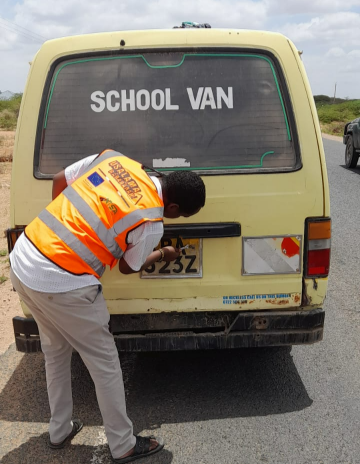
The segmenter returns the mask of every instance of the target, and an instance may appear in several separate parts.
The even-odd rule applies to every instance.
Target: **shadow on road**
[[[129,370],[125,362],[124,371],[125,386],[128,392],[127,403],[128,412],[133,421],[136,430],[156,428],[165,423],[178,423],[240,417],[261,416],[272,414],[281,414],[306,408],[312,404],[291,357],[289,350],[285,349],[248,349],[201,352],[146,353],[137,355]]]
[[[288,349],[274,349],[248,349],[213,351],[121,354],[121,360],[127,397],[127,408],[136,432],[157,427],[165,423],[191,422],[217,419],[280,414],[304,409],[312,404]],[[43,357],[41,353],[24,355],[0,394],[0,420],[16,422],[48,422],[50,416],[47,397]],[[74,407],[74,416],[81,418],[87,426],[103,424],[96,399],[93,383],[79,356],[74,353],[72,366]]]
[[[27,463],[48,464],[71,464],[90,463],[95,449],[93,446],[78,445],[71,445],[61,450],[52,451],[47,446],[48,434],[45,433],[37,437],[33,437],[25,443],[10,452],[1,459],[0,464],[23,464]]]
[[[112,464],[111,455],[107,445],[102,445],[97,448],[91,446],[81,445],[70,445],[61,450],[50,450],[47,445],[48,434],[43,434],[37,437],[34,437],[19,447],[13,450],[7,454],[1,459],[0,464],[78,464],[91,463]],[[150,458],[145,459],[147,464],[170,464],[173,459],[173,454],[167,450],[164,450]]]
[[[0,394],[0,420],[15,422],[38,422],[47,423],[50,418],[50,411],[48,403],[44,358],[42,353],[33,353],[24,355],[7,383]],[[80,417],[88,425],[102,425],[102,419],[97,404],[95,390],[90,376],[80,357],[76,354],[73,354],[72,361],[72,382],[74,406],[74,417]],[[7,360],[2,357],[2,365],[7,362],[10,366],[16,364],[15,360],[19,354],[14,351],[8,353],[9,359]]]
[[[340,167],[341,167],[356,174],[360,175],[360,166],[358,166],[355,168],[348,168],[344,165],[340,165]]]

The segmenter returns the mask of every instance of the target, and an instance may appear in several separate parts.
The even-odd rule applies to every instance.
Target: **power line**
[[[43,43],[43,41],[39,39],[21,32],[21,31],[16,30],[9,27],[9,26],[2,23],[0,23],[1,28],[3,28],[10,32],[18,34],[23,37],[24,37],[29,40],[35,41],[39,43]]]
[[[0,26],[6,29],[7,30],[20,35],[28,39],[34,40],[42,43],[45,41],[36,36],[29,33],[27,33],[19,29],[15,28],[9,24],[2,22],[0,18]]]
[[[0,18],[2,21],[6,21],[6,22],[11,24],[14,27],[22,29],[28,33],[29,33],[32,35],[37,36],[43,40],[48,40],[48,39],[44,37],[37,33],[35,33],[30,30],[11,21],[0,16]]]
[[[5,19],[0,16],[0,22],[3,27],[10,31],[15,32],[29,39],[36,40],[42,43],[49,39],[47,39],[39,34],[35,33],[34,33],[28,29],[25,28]]]
[[[34,41],[39,43],[43,43],[43,41],[39,39],[32,36],[28,35],[16,30],[11,28],[4,24],[0,24],[0,29],[3,28],[15,34],[17,34],[21,37],[23,37],[29,40]]]

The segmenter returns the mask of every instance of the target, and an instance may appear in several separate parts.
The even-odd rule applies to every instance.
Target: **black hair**
[[[190,215],[196,213],[199,209],[205,205],[206,192],[204,183],[200,176],[194,172],[190,171],[181,170],[172,172],[170,174],[161,177],[163,190],[164,190],[164,195],[169,203],[174,203],[179,205],[180,213]]]

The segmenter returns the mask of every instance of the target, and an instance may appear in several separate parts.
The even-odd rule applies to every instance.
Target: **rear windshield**
[[[63,61],[55,68],[41,117],[41,127],[35,159],[35,176],[49,177],[81,158],[111,148],[148,166],[160,170],[190,169],[202,173],[218,174],[225,173],[291,171],[299,167],[300,161],[294,139],[295,134],[285,88],[281,84],[280,71],[269,56],[256,53],[151,53],[116,56],[101,56]]]

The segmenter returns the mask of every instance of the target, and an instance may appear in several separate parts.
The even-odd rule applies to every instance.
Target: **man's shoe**
[[[136,443],[132,454],[124,458],[112,459],[115,464],[123,464],[135,461],[135,460],[147,457],[160,451],[164,448],[164,443],[162,438],[158,437],[151,436],[147,437],[136,436]],[[150,450],[151,443],[151,439],[157,440],[158,444],[154,449]]]
[[[82,430],[83,426],[83,423],[78,419],[74,419],[72,420],[73,424],[73,428],[71,432],[62,442],[58,443],[57,444],[53,443],[49,440],[49,447],[52,449],[60,449],[64,447],[68,441],[69,441]]]

